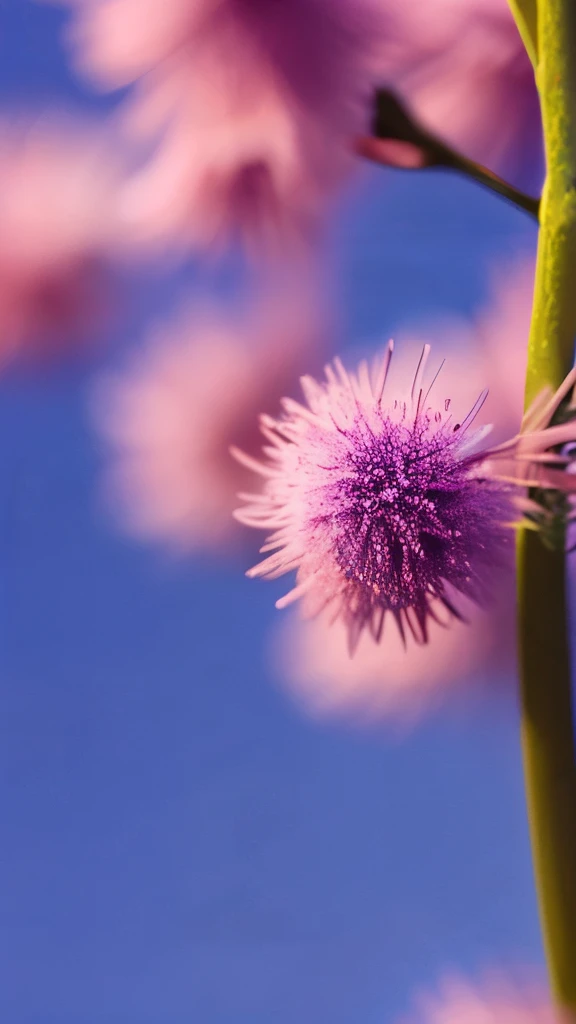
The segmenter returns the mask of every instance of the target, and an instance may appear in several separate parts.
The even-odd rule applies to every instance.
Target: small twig
[[[361,137],[355,147],[360,154],[380,164],[408,170],[442,167],[462,174],[501,196],[537,219],[539,215],[540,200],[524,193],[485,167],[459,153],[438,137],[420,125],[392,90],[380,88],[376,95],[374,116],[371,136]]]

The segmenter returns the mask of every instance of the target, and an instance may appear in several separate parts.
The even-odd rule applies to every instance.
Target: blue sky
[[[525,818],[515,700],[488,701],[473,712],[436,715],[403,740],[384,728],[368,731],[307,721],[266,676],[264,645],[273,618],[275,587],[245,580],[243,562],[217,566],[207,560],[170,563],[156,551],[121,539],[99,513],[95,499],[100,454],[88,425],[86,403],[93,367],[72,364],[38,375],[8,374],[0,386],[0,1022],[13,1024],[387,1024],[406,1012],[414,992],[429,987],[448,969],[474,974],[489,965],[542,962]],[[437,173],[424,177],[374,171],[336,217],[329,261],[341,298],[342,335],[357,343],[387,337],[398,324],[475,310],[486,296],[490,266],[534,246],[534,229],[525,216],[463,181]],[[65,100],[92,109],[103,105],[72,80],[58,42],[62,12],[21,0],[0,2],[0,94],[4,105]],[[191,265],[173,278],[129,275],[130,313],[117,347],[136,344],[150,321],[159,319],[188,288],[223,292],[234,283],[235,267],[210,271]]]

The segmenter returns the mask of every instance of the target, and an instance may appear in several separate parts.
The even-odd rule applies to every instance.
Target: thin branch
[[[374,118],[372,127],[373,135],[360,138],[355,146],[358,152],[374,162],[406,170],[412,170],[438,167],[453,170],[473,180],[538,219],[540,200],[519,190],[482,165],[471,160],[459,153],[438,137],[418,123],[403,102],[390,89],[381,89],[376,93]]]

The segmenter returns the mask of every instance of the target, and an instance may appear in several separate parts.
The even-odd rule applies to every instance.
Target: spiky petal
[[[425,346],[408,392],[394,397],[387,386],[393,343],[371,371],[364,362],[355,374],[348,374],[339,360],[326,368],[326,383],[320,384],[308,377],[302,380],[306,406],[285,398],[281,418],[262,417],[261,428],[269,444],[263,449],[268,461],[251,466],[266,479],[263,496],[236,512],[237,519],[250,526],[273,530],[263,548],[268,557],[248,572],[250,576],[276,577],[296,569],[296,587],[277,603],[281,608],[302,596],[311,615],[330,605],[346,624],[352,651],[365,627],[379,640],[387,613],[391,613],[401,631],[426,642],[429,619],[444,615],[459,616],[458,599],[460,594],[481,603],[488,592],[492,571],[506,560],[511,544],[509,525],[528,509],[527,486],[572,490],[576,479],[566,471],[566,459],[548,450],[576,435],[575,422],[549,427],[551,417],[575,381],[572,373],[557,396],[549,396],[528,413],[520,434],[504,444],[483,450],[478,447],[490,428],[473,426],[485,398],[484,392],[461,423],[454,419],[450,399],[432,400],[432,391],[439,392],[440,373],[424,391],[423,380],[430,346]]]

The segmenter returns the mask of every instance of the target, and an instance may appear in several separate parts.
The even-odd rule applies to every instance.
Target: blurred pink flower
[[[396,17],[397,40],[394,53],[383,52],[383,68],[387,82],[400,90],[422,122],[466,155],[530,190],[537,190],[543,177],[541,120],[533,70],[506,0],[429,0],[424,4],[406,4],[401,0],[387,0]]]
[[[342,177],[351,163],[350,139],[363,128],[368,118],[367,103],[376,74],[376,52],[387,7],[372,0],[67,0],[75,10],[72,34],[80,67],[100,84],[111,88],[141,79],[137,102],[128,115],[133,128],[159,144],[126,192],[125,213],[131,223],[152,236],[177,231],[195,244],[209,244],[230,230],[255,231],[267,237],[307,234],[316,223],[328,192]]]
[[[425,645],[413,645],[407,650],[397,630],[390,625],[379,644],[365,631],[352,658],[349,653],[346,630],[341,623],[332,621],[326,613],[314,619],[303,619],[293,612],[274,627],[268,657],[272,671],[306,714],[314,718],[337,718],[363,725],[391,718],[400,725],[412,725],[448,697],[455,698],[462,689],[462,680],[471,678],[481,665],[493,684],[500,685],[505,673],[513,667],[512,646],[514,619],[514,585],[510,575],[502,574],[493,605],[488,612],[470,603],[464,609],[465,621],[454,621],[445,627],[432,621],[429,628],[429,642]]]
[[[292,304],[277,300],[245,316],[208,311],[182,314],[178,321],[153,333],[144,352],[135,352],[123,371],[112,372],[100,381],[93,396],[97,424],[110,446],[106,491],[118,517],[133,535],[162,544],[178,553],[241,542],[241,534],[231,515],[239,493],[251,479],[251,474],[235,462],[229,452],[230,444],[240,436],[247,451],[256,453],[260,446],[257,417],[262,408],[273,408],[286,389],[295,386],[304,360],[317,360],[321,342],[319,322],[301,297]]]
[[[535,982],[528,976],[513,982],[499,975],[487,978],[481,988],[475,988],[459,980],[446,980],[437,996],[424,997],[419,1002],[419,1012],[410,1018],[410,1024],[574,1024],[574,1015],[553,1006],[550,996],[543,985]]]
[[[103,131],[77,122],[49,117],[0,123],[0,364],[11,357],[31,350],[40,357],[94,335],[96,327],[101,326],[111,302],[111,282],[107,260],[117,237],[114,196],[118,181],[118,169],[112,159]]]
[[[429,644],[404,646],[395,628],[388,628],[379,646],[370,635],[364,634],[352,659],[348,654],[346,629],[341,622],[331,622],[328,614],[308,620],[293,613],[275,626],[270,643],[270,660],[273,673],[305,712],[315,717],[339,717],[362,723],[389,717],[411,723],[447,698],[470,692],[468,684],[473,676],[484,686],[499,686],[515,669],[515,581],[511,572],[503,571],[495,582],[492,602],[485,610],[469,602],[464,611],[466,622],[453,622],[446,628],[431,622]],[[524,376],[534,270],[533,258],[526,258],[494,271],[492,298],[472,322],[443,328],[450,344],[435,341],[434,352],[448,357],[441,374],[448,389],[460,395],[465,406],[473,404],[479,380],[487,380],[490,390],[484,408],[486,420],[493,423],[496,441],[519,430],[522,415]],[[415,338],[399,345],[399,377],[422,346]]]

